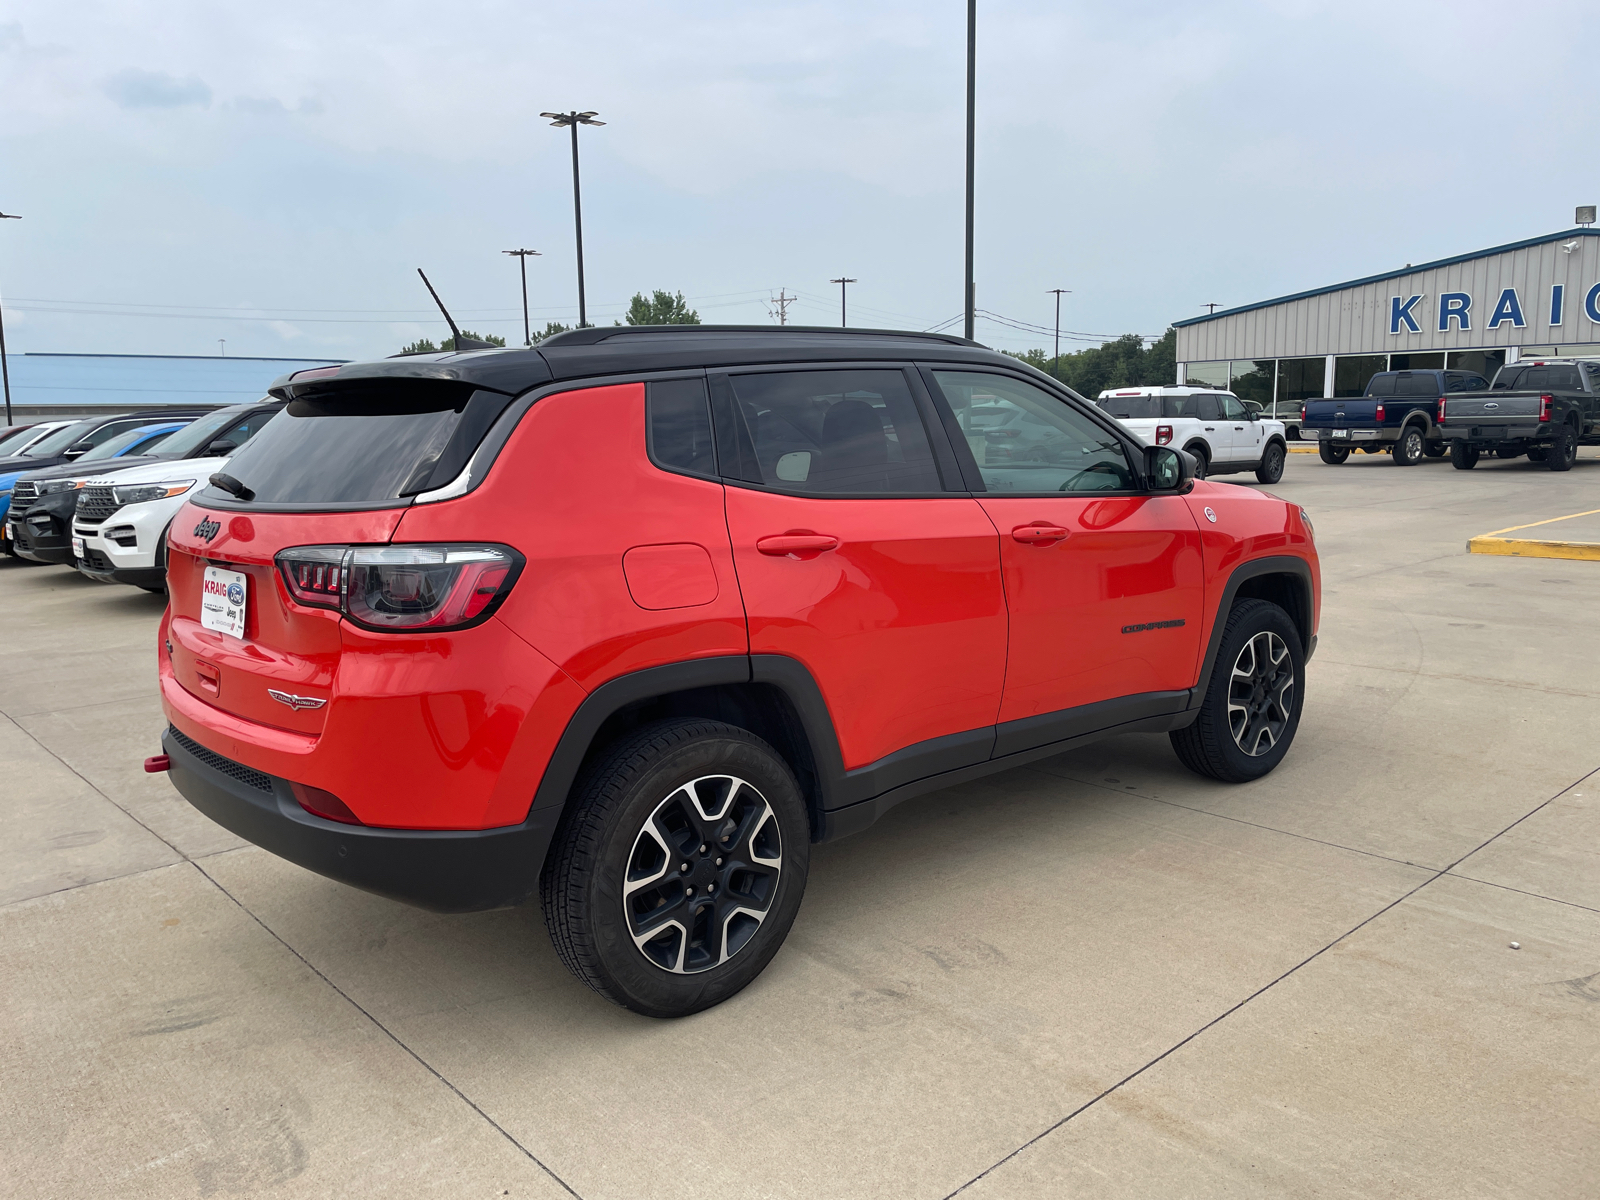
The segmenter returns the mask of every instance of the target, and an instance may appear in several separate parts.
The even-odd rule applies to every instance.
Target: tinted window
[[[1438,377],[1430,373],[1401,373],[1396,380],[1396,394],[1402,396],[1439,396],[1439,386]]]
[[[172,433],[170,428],[153,434],[150,427],[137,427],[106,440],[81,456],[77,461],[84,462],[112,458],[127,452],[143,452]]]
[[[1493,384],[1494,390],[1537,390],[1544,389],[1577,391],[1582,390],[1576,366],[1568,364],[1553,364],[1532,366],[1509,366],[1501,369]]]
[[[1461,374],[1452,372],[1445,375],[1445,390],[1448,392],[1460,392],[1466,390],[1466,383],[1465,379]]]
[[[1199,419],[1214,421],[1221,419],[1221,411],[1217,395],[1212,393],[1203,393],[1194,397],[1194,413]]]
[[[55,456],[67,447],[82,439],[94,426],[95,422],[91,419],[73,424],[57,431],[34,445],[25,452],[26,456],[39,458]]]
[[[388,501],[423,490],[462,416],[452,402],[461,399],[459,391],[440,387],[425,398],[412,399],[406,394],[364,394],[357,398],[295,400],[271,420],[232,457],[226,472],[242,482],[260,503],[366,503]]]
[[[1242,403],[1234,396],[1225,394],[1219,397],[1225,420],[1249,420],[1249,415]]]
[[[1379,397],[1395,395],[1396,376],[1392,374],[1386,373],[1372,377],[1367,387],[1365,395]]]
[[[1144,419],[1157,418],[1162,415],[1162,398],[1155,396],[1138,396],[1118,397],[1103,397],[1099,402],[1100,407],[1114,417],[1126,419]]]
[[[1137,486],[1120,440],[1061,399],[1029,383],[1006,376],[976,372],[938,371],[934,373],[964,435],[987,491],[1001,493],[1046,493],[1130,490]],[[1005,409],[1007,420],[992,426],[975,426],[972,414],[991,408]]]
[[[750,480],[789,491],[832,494],[935,492],[942,488],[921,420],[903,373],[895,370],[846,370],[738,375],[730,381],[753,446],[760,480]]]
[[[1590,381],[1591,390],[1600,391],[1600,363],[1588,363],[1587,368]]]
[[[6,457],[17,452],[17,448],[24,446],[35,433],[33,429],[23,429],[14,432],[0,439],[0,458]]]
[[[668,469],[713,477],[716,473],[708,396],[702,379],[651,382],[647,389],[648,435],[650,456],[657,464]]]
[[[247,406],[230,406],[202,417],[176,433],[162,444],[158,456],[164,458],[198,457],[213,441],[224,440],[233,441],[237,447],[244,444],[277,410],[252,409]]]

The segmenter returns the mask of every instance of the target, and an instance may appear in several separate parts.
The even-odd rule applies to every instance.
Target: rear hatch
[[[245,498],[213,483],[180,511],[171,528],[168,573],[172,668],[177,683],[203,703],[251,721],[307,735],[319,735],[337,694],[343,619],[338,607],[341,556],[348,548],[388,544],[413,497],[455,479],[511,397],[457,383],[400,379],[339,388],[296,399],[226,462],[224,469]],[[303,578],[279,558],[296,547],[319,548],[300,557]],[[290,576],[307,590],[314,604],[295,603],[288,592]],[[329,606],[315,607],[319,594]]]

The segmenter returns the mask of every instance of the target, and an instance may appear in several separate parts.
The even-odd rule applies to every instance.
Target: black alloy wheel
[[[1396,442],[1392,445],[1391,454],[1395,464],[1401,466],[1412,466],[1422,461],[1425,450],[1425,440],[1422,429],[1413,425],[1403,428]]]
[[[802,900],[809,860],[810,824],[804,799],[787,764],[769,745],[746,730],[711,720],[675,719],[646,726],[614,742],[579,782],[551,848],[540,883],[545,921],[560,958],[572,973],[606,998],[647,1016],[680,1017],[713,1006],[738,992],[760,973],[782,945]]]
[[[1299,632],[1283,608],[1262,599],[1245,599],[1235,604],[1226,623],[1207,689],[1193,724],[1168,734],[1179,759],[1194,772],[1225,782],[1246,782],[1265,776],[1281,762],[1295,737],[1303,703],[1304,655]]]
[[[1577,460],[1578,447],[1576,430],[1570,425],[1563,425],[1548,449],[1545,458],[1545,465],[1550,471],[1563,472],[1570,470]]]
[[[1280,443],[1272,440],[1266,447],[1259,467],[1256,472],[1258,482],[1269,485],[1278,483],[1282,477],[1286,460],[1286,448]]]
[[[1185,448],[1185,451],[1193,457],[1195,465],[1192,477],[1197,480],[1206,478],[1210,459],[1205,447],[1200,443],[1195,443]]]
[[[1471,470],[1477,465],[1480,455],[1480,450],[1461,439],[1457,439],[1451,442],[1450,453],[1451,463],[1454,468],[1460,470]]]
[[[1331,465],[1340,465],[1346,462],[1350,454],[1350,447],[1343,445],[1337,446],[1326,440],[1320,440],[1318,447],[1319,456],[1324,463]]]

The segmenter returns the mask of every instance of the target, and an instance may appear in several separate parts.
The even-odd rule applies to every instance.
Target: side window
[[[1203,393],[1194,397],[1195,401],[1195,415],[1201,420],[1216,421],[1221,419],[1221,411],[1217,395],[1213,393]]]
[[[1241,421],[1250,419],[1250,415],[1241,402],[1231,394],[1222,394],[1219,398],[1221,402],[1224,420]]]
[[[81,442],[86,443],[91,446],[97,446],[114,437],[151,422],[146,418],[135,418],[118,422],[109,423],[82,438]]]
[[[800,494],[893,494],[942,492],[942,486],[918,408],[902,371],[859,369],[778,372],[733,375],[730,379],[738,415],[742,416],[756,463],[745,468],[749,481]]]
[[[1391,396],[1395,394],[1395,386],[1396,376],[1392,374],[1381,374],[1373,377],[1369,383],[1366,393],[1369,397]]]
[[[711,477],[716,476],[716,464],[708,399],[704,381],[699,379],[652,382],[647,385],[647,433],[649,455],[655,463],[667,470]]]
[[[1132,490],[1138,486],[1120,439],[1042,388],[1008,376],[978,372],[935,370],[934,375],[972,454],[987,491],[994,493],[1066,493]]]
[[[235,423],[216,434],[207,445],[217,442],[231,442],[236,449],[244,444],[276,413],[271,410],[254,414]]]
[[[1588,363],[1586,366],[1591,391],[1600,392],[1600,363]]]
[[[1489,385],[1487,380],[1483,377],[1479,375],[1465,375],[1462,391],[1479,391],[1488,390]]]
[[[1462,392],[1468,390],[1466,377],[1458,373],[1451,372],[1445,375],[1445,389],[1446,393]]]

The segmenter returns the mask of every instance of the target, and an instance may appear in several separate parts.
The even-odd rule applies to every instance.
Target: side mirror
[[[94,447],[94,443],[87,441],[83,441],[74,444],[66,448],[63,452],[63,457],[69,460],[74,460]]]
[[[220,439],[208,444],[207,451],[208,456],[217,457],[229,455],[238,448],[235,442],[225,439]]]
[[[1148,488],[1153,491],[1180,493],[1186,491],[1193,480],[1196,466],[1195,459],[1187,452],[1168,446],[1150,446],[1145,448],[1145,475]]]

